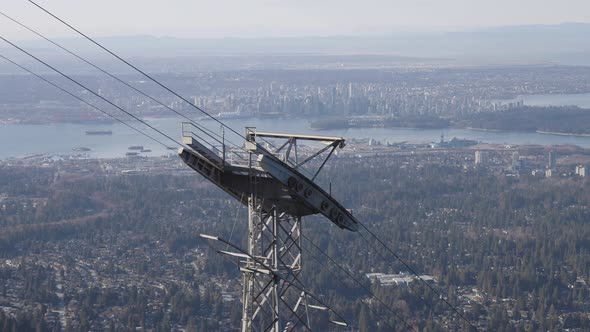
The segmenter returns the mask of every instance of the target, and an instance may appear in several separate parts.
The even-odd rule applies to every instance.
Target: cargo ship
[[[110,130],[105,130],[101,131],[86,131],[86,135],[112,135],[112,131]]]

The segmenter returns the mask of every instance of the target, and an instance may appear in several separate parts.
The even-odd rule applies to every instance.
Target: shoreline
[[[477,128],[473,127],[465,127],[464,129],[476,131],[481,131],[498,132],[509,132],[505,130],[495,129]],[[460,128],[459,126],[458,128]]]
[[[564,136],[581,137],[590,137],[590,134],[581,134],[567,133],[555,132],[547,131],[543,131],[537,130],[536,133],[550,135]]]
[[[566,136],[577,137],[590,137],[590,134],[579,134],[571,133],[557,132],[547,131],[537,130],[533,133],[535,133],[546,135]],[[509,130],[493,129],[479,128],[469,127],[465,127],[464,129],[476,131],[500,132],[515,133],[532,133],[534,132],[532,131],[529,132],[525,131],[513,131]]]

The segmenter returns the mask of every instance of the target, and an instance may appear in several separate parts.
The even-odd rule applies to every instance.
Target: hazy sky
[[[532,24],[552,24],[566,22],[590,22],[590,0],[336,0],[168,0],[164,1],[138,0],[36,0],[42,5],[82,30],[94,36],[130,35],[145,34],[161,36],[196,37],[212,37],[297,36],[378,33],[401,31],[448,30],[494,26]],[[69,32],[25,0],[0,0],[1,11],[51,36],[73,36]],[[30,34],[0,16],[0,32],[8,38],[29,38]]]

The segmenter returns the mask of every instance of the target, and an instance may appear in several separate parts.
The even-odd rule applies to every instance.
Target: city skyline
[[[202,0],[138,1],[4,0],[0,10],[0,169],[0,331],[212,331],[411,331],[587,331],[590,326],[590,47],[590,4],[577,0],[550,1],[398,0],[336,1],[222,0],[219,4]]]

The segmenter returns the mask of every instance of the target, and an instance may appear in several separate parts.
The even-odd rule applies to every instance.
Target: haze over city
[[[493,331],[512,332],[552,331],[582,332],[590,330],[590,7],[589,1],[366,0],[278,1],[2,0],[0,14],[0,331],[37,332],[75,331],[234,332],[274,331],[389,332]]]
[[[301,1],[267,0],[243,1],[239,0],[209,1],[176,0],[167,2],[132,0],[121,1],[113,0],[95,1],[39,0],[40,4],[58,12],[71,23],[94,36],[115,36],[146,35],[191,38],[320,36],[372,34],[386,34],[404,32],[425,32],[458,31],[503,26],[578,23],[590,22],[590,2],[583,0],[522,0],[518,1],[502,0],[489,1],[477,0],[419,0],[415,1],[383,0],[353,1],[349,0]],[[24,0],[4,0],[3,11],[18,18],[27,18],[33,25],[53,37],[71,37],[72,33],[58,23],[50,21]],[[0,20],[0,29],[14,38],[30,38],[29,34],[15,28],[4,20]]]

